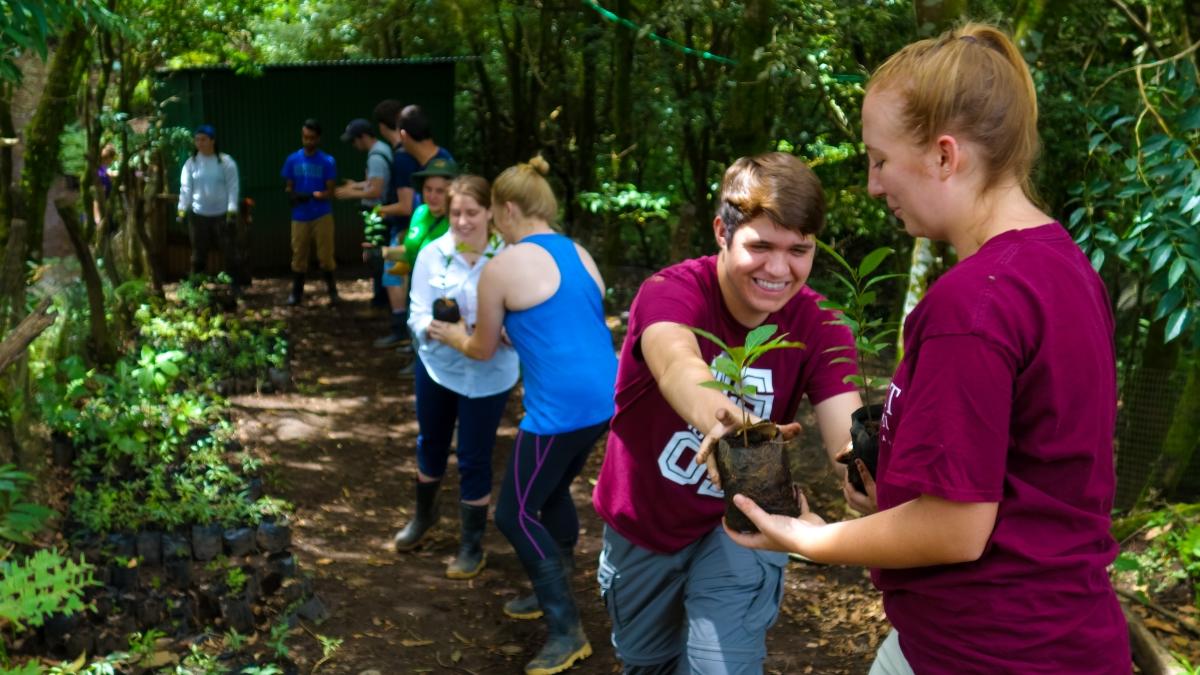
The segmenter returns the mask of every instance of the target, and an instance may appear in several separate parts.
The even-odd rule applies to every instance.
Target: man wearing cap
[[[236,163],[229,155],[219,152],[214,126],[203,124],[196,128],[194,135],[194,151],[184,164],[181,172],[178,217],[181,222],[186,219],[192,248],[191,263],[192,275],[205,272],[211,242],[215,237],[220,245],[225,271],[230,275],[232,288],[235,298],[240,292],[236,275],[237,257],[235,232],[239,191],[239,177]]]
[[[330,199],[333,194],[336,175],[336,165],[333,158],[319,149],[321,126],[315,119],[307,119],[302,126],[302,148],[287,157],[281,173],[286,182],[286,191],[292,206],[292,221],[291,226],[293,289],[288,298],[288,305],[300,305],[303,299],[305,275],[308,267],[310,251],[315,243],[318,261],[327,284],[331,305],[339,301],[333,274],[336,267],[334,256],[334,224]]]
[[[404,192],[405,201],[411,209],[413,194],[411,187],[400,189],[396,183],[402,172],[404,185],[410,185],[413,162],[403,148],[398,125],[399,114],[404,105],[393,99],[387,99],[378,103],[373,110],[373,118],[378,125],[379,138],[391,146],[390,179],[386,187],[378,211],[388,228],[387,242],[392,245],[398,245],[407,231],[411,213],[400,214],[395,204],[401,201],[399,193]],[[380,264],[379,273],[376,277],[374,304],[387,305],[390,310],[390,329],[388,334],[375,340],[373,344],[378,348],[397,347],[411,357],[411,345],[407,325],[408,310],[407,279],[405,275],[392,274]],[[368,263],[373,254],[367,251]]]
[[[450,151],[437,145],[432,136],[430,125],[422,109],[415,105],[402,106],[398,111],[393,100],[380,103],[376,110],[376,117],[383,115],[394,115],[394,124],[388,125],[385,120],[380,122],[381,132],[398,142],[398,149],[394,156],[392,179],[392,187],[397,198],[394,203],[381,206],[379,213],[384,216],[402,219],[415,219],[415,215],[423,200],[419,185],[414,185],[416,174],[425,170],[438,158],[454,162]],[[397,274],[385,274],[383,280],[384,286],[399,285],[408,288],[407,277],[417,253],[414,249],[410,259],[401,261]],[[399,318],[393,309],[393,326],[403,327],[407,322],[407,301]],[[412,365],[411,359],[401,370],[402,375],[411,375]],[[408,238],[402,229],[394,243],[401,244]],[[408,232],[412,227],[412,220],[408,224]]]
[[[384,191],[390,180],[392,152],[387,145],[376,137],[374,128],[367,120],[359,118],[351,121],[342,135],[340,140],[350,142],[355,149],[367,153],[366,177],[364,181],[347,181],[334,190],[336,199],[360,199],[362,210],[369,210],[381,204]]]

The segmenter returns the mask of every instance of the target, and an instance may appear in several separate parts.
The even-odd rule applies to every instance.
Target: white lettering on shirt
[[[880,422],[880,436],[884,438],[886,432],[890,431],[890,418],[893,412],[893,403],[902,393],[902,389],[896,386],[893,381],[889,386],[888,396],[883,411]]]
[[[669,438],[658,459],[658,466],[664,478],[681,485],[694,485],[699,483],[698,494],[722,499],[724,493],[715,487],[707,477],[706,466],[695,463],[695,455],[699,450],[703,435],[689,424],[686,431],[678,431]],[[743,382],[745,386],[754,385],[757,391],[754,395],[745,397],[744,403],[731,396],[731,400],[760,419],[769,419],[773,411],[774,396],[773,375],[771,369],[759,368],[746,368]],[[710,368],[715,379],[729,383],[730,378]]]

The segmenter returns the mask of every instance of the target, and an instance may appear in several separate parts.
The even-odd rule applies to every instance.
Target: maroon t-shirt
[[[934,284],[905,323],[905,355],[891,385],[882,421],[878,478],[878,505],[883,510],[927,494],[958,502],[999,502],[996,525],[980,560],[971,563],[872,572],[876,585],[883,591],[886,614],[899,632],[901,649],[917,674],[997,673],[1130,673],[1131,667],[1126,625],[1105,569],[1119,550],[1109,531],[1114,489],[1113,439],[1116,405],[1113,322],[1106,290],[1083,254],[1058,223],[996,236]]]
[[[631,306],[628,329],[619,360],[615,396],[615,411],[593,503],[601,518],[620,534],[640,547],[662,553],[674,553],[705,535],[720,523],[724,509],[722,495],[707,478],[705,467],[693,462],[703,435],[683,420],[666,402],[640,353],[639,340],[644,330],[654,323],[669,322],[708,330],[730,346],[743,345],[749,329],[739,324],[725,307],[718,282],[715,256],[688,260],[662,270],[644,282]],[[829,324],[833,314],[818,307],[821,296],[805,286],[779,311],[769,316],[763,324],[774,324],[793,341],[804,342],[806,349],[782,349],[767,353],[748,369],[747,379],[757,384],[758,394],[750,399],[751,413],[781,424],[793,421],[801,399],[806,393],[813,404],[855,388],[843,379],[856,371],[852,363],[830,363],[837,358],[854,356],[852,336],[843,326]],[[703,359],[711,365],[721,350],[709,340],[697,337]],[[827,351],[837,346],[848,346],[851,350]]]

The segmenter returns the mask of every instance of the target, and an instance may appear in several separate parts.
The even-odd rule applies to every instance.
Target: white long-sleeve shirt
[[[181,174],[180,190],[178,210],[191,212],[204,216],[218,216],[238,211],[239,179],[237,165],[228,154],[221,153],[219,158],[215,155],[196,154],[185,162]]]
[[[473,330],[477,315],[477,287],[484,266],[504,245],[499,242],[490,242],[484,253],[471,265],[458,251],[452,232],[447,232],[421,249],[414,265],[410,296],[408,325],[416,339],[420,358],[430,377],[438,384],[460,395],[475,398],[498,394],[514,387],[519,375],[519,359],[513,347],[501,344],[491,359],[484,361],[473,360],[448,345],[428,338],[425,333],[433,319],[431,306],[438,297],[454,298],[469,330]]]

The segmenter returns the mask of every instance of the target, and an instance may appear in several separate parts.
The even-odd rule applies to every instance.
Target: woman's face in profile
[[[912,135],[903,125],[904,101],[898,93],[886,89],[870,92],[864,101],[862,114],[864,143],[868,154],[868,191],[871,196],[885,201],[892,214],[903,223],[909,235],[942,239],[939,223],[942,209],[936,176],[936,158],[925,152],[914,143]]]

